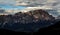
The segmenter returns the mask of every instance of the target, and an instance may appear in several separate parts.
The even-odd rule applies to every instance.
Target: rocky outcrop
[[[21,14],[24,14],[25,16],[28,15],[31,16],[33,19],[36,19],[36,20],[53,20],[56,19],[51,15],[48,14],[48,12],[46,12],[45,10],[39,9],[39,10],[29,11],[30,12],[22,13],[20,12],[20,13],[17,13],[15,15],[17,15],[17,16],[20,15],[20,16],[23,16]],[[19,14],[17,15],[17,14]],[[27,19],[28,19],[28,18]]]
[[[24,13],[20,12],[13,15],[4,15],[0,17],[1,18],[2,17],[4,22],[11,22],[9,21],[13,22],[12,21],[15,23],[19,22],[22,23],[29,23],[36,22],[40,20],[44,20],[51,21],[55,19],[53,16],[48,14],[45,10],[40,9],[38,10],[31,11]]]

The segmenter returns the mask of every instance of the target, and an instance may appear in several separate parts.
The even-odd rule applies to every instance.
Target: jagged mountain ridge
[[[22,18],[25,22],[26,20],[29,21],[29,19],[38,21],[39,20],[44,20],[42,19],[49,20],[55,20],[53,19],[54,17],[53,16],[48,14],[48,13],[43,10],[39,9],[41,10],[35,10],[31,12],[30,10],[30,12],[22,13],[21,12],[14,14],[16,15],[10,16],[6,16],[6,19],[10,20],[9,19],[11,16],[14,20],[15,19],[19,21],[22,20]],[[19,19],[20,19],[21,20],[19,20]]]
[[[0,16],[0,20],[1,18],[0,23],[2,23],[0,26],[2,28],[11,30],[18,31],[36,31],[38,29],[41,27],[43,27],[51,25],[51,21],[52,22],[54,21],[54,17],[51,15],[50,15],[45,11],[41,9],[37,10],[31,11],[24,13],[22,13],[20,12],[13,15],[6,15]],[[46,20],[46,18],[47,18],[47,19]],[[55,23],[53,23],[53,24],[54,24]],[[37,25],[38,25],[38,26],[37,27]],[[35,30],[35,29],[36,29],[36,30]]]

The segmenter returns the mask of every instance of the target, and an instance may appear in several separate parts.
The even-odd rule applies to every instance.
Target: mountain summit
[[[35,10],[23,13],[21,12],[17,13],[13,15],[4,15],[0,16],[0,21],[1,25],[0,23],[0,28],[11,30],[15,31],[19,32],[17,31],[21,32],[22,30],[22,32],[27,31],[25,32],[29,31],[28,32],[36,31],[40,28],[46,27],[51,25],[55,23],[54,22],[55,18],[51,15],[47,14],[49,13],[44,10],[40,9],[39,10]]]

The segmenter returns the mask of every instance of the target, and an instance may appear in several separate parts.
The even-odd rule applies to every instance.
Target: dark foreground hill
[[[22,35],[20,34],[25,35],[26,33],[26,35],[30,34],[29,35],[33,34],[31,35],[41,35],[41,34],[44,35],[48,33],[48,35],[50,34],[54,34],[59,35],[60,33],[60,22],[56,22],[55,24],[48,27],[42,28],[41,28],[36,32],[32,32],[34,33],[30,32],[29,33],[27,32],[18,32],[6,29],[0,29],[0,33],[3,33],[4,35],[8,33],[10,34],[14,33],[12,34],[18,34]],[[44,34],[42,34],[42,33],[43,33]]]
[[[1,28],[6,29],[18,32],[37,32],[38,30],[38,29],[50,26],[54,24],[55,24],[55,18],[51,15],[50,15],[44,10],[41,9],[37,10],[31,11],[24,13],[20,12],[13,15],[4,15],[0,16],[0,28],[3,29]]]

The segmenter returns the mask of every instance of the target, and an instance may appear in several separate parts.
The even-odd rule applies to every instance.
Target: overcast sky
[[[30,1],[28,2],[32,1],[31,2],[32,5],[38,3],[39,4],[44,4],[44,6],[50,6],[55,9],[59,9],[58,11],[60,11],[60,4],[60,0],[18,0],[18,1],[23,2]],[[19,2],[16,2],[16,0],[0,0],[0,4],[11,5],[11,4],[14,5]],[[34,3],[32,4],[32,2],[36,2]],[[60,13],[59,14],[60,16]]]
[[[15,0],[0,0],[0,4],[14,4],[15,2]]]
[[[17,0],[21,2],[32,1],[36,3],[43,3],[49,5],[50,4],[51,5],[53,3],[57,3],[58,2],[59,4],[60,0]],[[0,4],[15,4],[16,2],[16,0],[0,0]]]
[[[22,2],[30,1],[28,2],[32,1],[31,2],[31,3],[31,4],[35,6],[34,4],[38,3],[39,4],[44,4],[44,6],[50,6],[55,9],[55,8],[59,8],[60,10],[60,0],[18,0],[19,1]],[[14,5],[19,2],[16,2],[17,0],[4,0],[0,0],[0,4],[11,5],[11,4]],[[36,3],[32,3],[32,2],[34,2]]]

